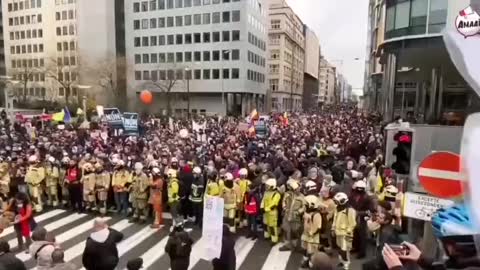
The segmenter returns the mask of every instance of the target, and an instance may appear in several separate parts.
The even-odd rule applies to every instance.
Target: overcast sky
[[[361,87],[363,88],[367,33],[368,9],[368,0],[287,0],[288,3],[306,25],[314,30],[320,42],[321,48],[321,52],[331,63],[340,68],[353,88]],[[342,66],[338,60],[343,60],[343,66]],[[353,59],[359,57],[359,62]]]

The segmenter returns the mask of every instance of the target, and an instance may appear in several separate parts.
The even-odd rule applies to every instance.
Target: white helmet
[[[306,182],[305,186],[307,191],[315,191],[317,190],[317,186],[316,182],[315,182],[311,180],[310,180]]]
[[[266,180],[265,184],[267,187],[268,188],[275,189],[277,185],[277,182],[275,178],[270,178]]]
[[[352,187],[353,189],[358,190],[364,191],[366,188],[366,182],[362,180],[359,180],[355,182]]]
[[[162,172],[161,171],[158,167],[154,167],[153,169],[152,167],[152,173],[156,175],[158,175]]]
[[[124,161],[120,159],[119,161],[118,159],[115,165],[121,166],[125,166],[125,162]]]
[[[290,178],[287,182],[287,186],[292,190],[297,190],[300,186],[297,180]]]
[[[140,162],[136,162],[134,166],[135,170],[137,171],[141,171],[143,168],[143,164]]]
[[[32,155],[28,158],[28,162],[33,163],[38,161],[38,157],[36,155]]]
[[[64,156],[61,161],[61,162],[65,164],[70,162],[70,158],[68,156]]]
[[[305,197],[305,200],[308,208],[315,209],[319,208],[320,204],[320,202],[317,196],[313,195],[309,195]]]
[[[233,181],[234,179],[233,175],[230,173],[226,173],[225,176],[225,180],[229,181]]]
[[[178,159],[176,157],[172,157],[171,159],[171,163],[178,163]]]
[[[193,168],[193,173],[196,174],[201,174],[201,170],[200,167],[197,166]]]
[[[169,169],[167,173],[168,177],[171,178],[176,178],[177,176],[177,171],[173,169]]]
[[[385,197],[395,198],[399,191],[398,188],[393,185],[389,185],[385,187]]]
[[[333,199],[336,204],[339,205],[345,205],[348,201],[348,197],[345,193],[341,192],[340,192],[336,194]]]
[[[248,174],[248,170],[245,168],[243,168],[239,170],[239,175],[242,176],[247,176]]]
[[[55,162],[55,158],[53,156],[49,156],[48,159],[48,160],[50,163],[54,163]]]

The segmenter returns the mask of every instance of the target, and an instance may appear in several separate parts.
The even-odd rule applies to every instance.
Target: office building
[[[177,114],[195,113],[210,114],[216,113],[225,114],[246,115],[251,109],[256,108],[261,112],[264,108],[265,96],[267,87],[266,68],[267,39],[266,18],[266,6],[260,0],[159,0],[157,1],[127,1],[125,7],[125,30],[127,73],[127,94],[130,108],[141,106],[142,110],[159,111],[170,111]],[[154,93],[154,104],[149,107],[142,106],[138,101],[137,94],[146,88]]]
[[[272,110],[277,111],[297,111],[302,109],[302,102],[304,78],[305,40],[302,21],[287,4],[285,0],[269,0],[268,15],[269,24],[268,31],[268,69],[269,95],[271,98]]]
[[[329,63],[325,58],[321,57],[320,62],[319,78],[318,99],[318,103],[327,104],[332,104],[336,102],[335,96],[336,82],[336,67]]]
[[[319,40],[313,30],[304,25],[305,47],[305,57],[304,64],[305,62],[304,73],[303,102],[302,106],[304,111],[314,111],[318,106],[318,101],[319,77],[320,60],[321,54],[320,45]]]

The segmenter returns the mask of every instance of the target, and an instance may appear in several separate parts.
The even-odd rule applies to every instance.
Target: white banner
[[[438,209],[448,207],[453,205],[454,201],[443,199],[438,198],[418,193],[406,192],[404,196],[403,216],[422,220],[426,221],[430,221],[432,216]]]
[[[204,259],[209,260],[209,261],[215,258],[219,258],[221,252],[223,232],[223,219],[224,201],[222,198],[211,196],[206,196],[204,204],[202,237],[204,253]]]
[[[201,130],[204,130],[205,132],[206,126],[206,122],[203,122],[203,124],[199,124],[196,122],[192,120],[192,130],[198,132]]]

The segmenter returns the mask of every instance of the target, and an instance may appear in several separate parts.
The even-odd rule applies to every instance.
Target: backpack
[[[246,201],[244,210],[246,214],[251,215],[256,215],[258,212],[258,204],[257,200],[255,196],[246,196]]]

